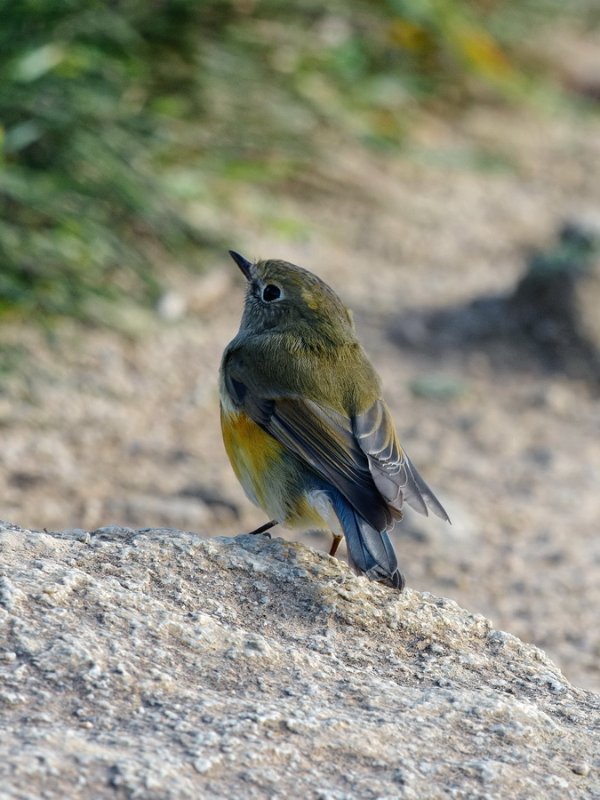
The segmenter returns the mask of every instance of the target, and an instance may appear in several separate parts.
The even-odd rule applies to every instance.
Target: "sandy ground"
[[[404,447],[446,506],[454,525],[409,516],[395,543],[409,587],[451,597],[469,610],[490,616],[494,624],[544,648],[574,684],[600,690],[600,536],[600,406],[588,383],[552,372],[517,351],[498,361],[488,345],[429,352],[399,345],[393,333],[404,312],[458,306],[474,298],[508,290],[523,269],[527,247],[548,245],[563,219],[595,216],[600,208],[600,119],[480,109],[452,127],[432,120],[424,125],[412,148],[403,158],[335,150],[326,169],[270,197],[250,188],[240,193],[229,220],[219,220],[232,231],[230,246],[251,257],[282,257],[310,268],[332,284],[354,310],[358,329],[380,372]],[[3,323],[0,334],[0,517],[36,529],[92,528],[113,523],[134,527],[173,526],[209,535],[241,532],[265,520],[243,496],[226,460],[218,425],[217,370],[222,350],[237,329],[243,294],[242,278],[224,253],[197,279],[173,272],[171,302],[186,309],[170,321],[162,315],[130,316],[131,335],[113,330],[91,330],[66,322],[48,332],[32,326]],[[329,546],[326,538],[315,534],[307,540],[317,548]],[[214,222],[206,209],[197,210],[206,223]]]

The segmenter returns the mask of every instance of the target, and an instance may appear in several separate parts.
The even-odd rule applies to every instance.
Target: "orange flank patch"
[[[283,451],[282,445],[259,426],[244,412],[229,412],[221,410],[221,421],[224,445],[235,474],[248,495],[261,507],[266,507],[274,470],[280,462]]]
[[[270,516],[291,527],[308,528],[325,528],[329,527],[320,509],[313,504],[303,490],[291,495],[294,486],[303,485],[302,473],[298,474],[298,466],[291,461],[283,458],[284,448],[278,441],[268,434],[244,412],[226,410],[221,408],[221,423],[225,448],[234,471],[249,498]]]

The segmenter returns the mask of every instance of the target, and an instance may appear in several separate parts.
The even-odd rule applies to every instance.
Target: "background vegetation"
[[[160,293],[161,270],[176,260],[199,268],[208,248],[217,245],[219,232],[199,229],[190,214],[190,200],[218,206],[237,182],[272,182],[311,166],[326,154],[320,144],[326,131],[328,146],[337,138],[362,140],[372,146],[399,147],[419,110],[425,106],[439,114],[456,113],[473,101],[516,102],[527,96],[544,67],[527,52],[524,32],[543,23],[564,4],[529,0],[334,0],[326,4],[312,0],[112,0],[0,0],[0,313],[70,314],[93,319],[94,302],[126,295],[150,304]],[[596,23],[593,2],[567,5]]]

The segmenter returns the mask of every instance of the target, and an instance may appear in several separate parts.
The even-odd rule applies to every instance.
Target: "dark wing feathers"
[[[426,516],[430,510],[442,519],[449,521],[448,515],[406,455],[398,443],[390,414],[383,400],[376,400],[367,411],[352,418],[298,396],[261,397],[239,376],[230,375],[227,380],[228,388],[236,401],[252,419],[339,491],[364,519],[377,530],[382,531],[392,527],[394,520],[401,517],[401,509],[404,502]]]
[[[269,419],[265,419],[265,405],[258,414],[248,410],[251,416],[288,449],[310,466],[325,480],[335,486],[354,508],[377,529],[383,530],[392,523],[392,515],[381,499],[372,478],[367,458],[358,445],[352,432],[350,420],[330,409],[325,410],[313,401],[292,397],[285,397],[268,402],[271,413]]]
[[[382,496],[395,512],[399,512],[404,502],[420,513],[428,516],[429,510],[444,520],[449,521],[448,515],[398,443],[392,419],[383,400],[379,399],[365,412],[354,417],[354,433],[367,457],[374,482]]]
[[[447,512],[424,480],[418,472],[406,454],[404,454],[405,466],[410,477],[409,484],[411,491],[410,495],[405,496],[407,503],[416,510],[427,515],[427,508],[442,520],[447,522],[451,522]],[[414,498],[418,494],[418,501],[419,505],[415,505]],[[425,511],[420,510],[424,503]]]

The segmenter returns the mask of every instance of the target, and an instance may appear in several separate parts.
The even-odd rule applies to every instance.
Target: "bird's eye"
[[[281,289],[277,285],[273,284],[267,284],[264,288],[262,294],[262,299],[267,302],[271,302],[280,299],[282,295]]]

